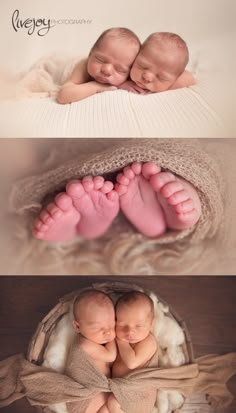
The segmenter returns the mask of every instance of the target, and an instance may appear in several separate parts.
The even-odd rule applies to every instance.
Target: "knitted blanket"
[[[89,388],[94,387],[93,377],[97,375],[104,376],[99,370],[91,357],[85,353],[78,343],[77,336],[71,347],[66,366],[65,373],[71,378],[84,385],[84,387]],[[131,389],[129,392],[121,397],[120,394],[117,394],[119,402],[125,403],[121,400],[125,397],[126,411],[132,413],[143,413],[143,411],[150,413],[155,405],[156,399],[156,389],[151,386],[144,386],[144,388],[140,389],[137,396],[137,391]],[[69,413],[83,413],[88,406],[89,400],[73,403],[67,403],[67,406]],[[158,354],[156,353],[144,367],[157,367]]]
[[[37,366],[25,360],[22,354],[15,355],[0,362],[0,408],[8,405],[20,398],[26,397],[32,405],[46,406],[53,403],[74,402],[89,400],[96,394],[100,392],[112,392],[119,402],[123,410],[129,413],[136,411],[133,406],[139,403],[144,406],[140,411],[145,411],[145,402],[139,398],[139,392],[147,386],[152,386],[156,389],[177,390],[185,396],[195,393],[208,393],[209,401],[215,409],[227,406],[232,400],[232,396],[226,386],[227,381],[236,373],[236,352],[221,356],[217,355],[210,355],[198,358],[195,363],[174,368],[165,369],[152,367],[134,370],[124,377],[111,379],[103,375],[89,360],[83,373],[89,377],[89,387],[65,374],[61,374],[41,366]]]

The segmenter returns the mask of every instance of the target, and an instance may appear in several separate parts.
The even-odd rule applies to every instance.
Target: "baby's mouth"
[[[108,80],[109,79],[103,76],[96,76],[95,80],[96,79],[99,83],[108,84],[112,83]]]

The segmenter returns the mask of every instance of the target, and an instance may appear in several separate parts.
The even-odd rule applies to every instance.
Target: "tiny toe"
[[[44,232],[48,230],[48,226],[41,222],[41,225],[36,227],[35,225],[37,231],[44,233],[42,232]]]
[[[112,190],[114,186],[112,182],[110,181],[105,181],[101,189],[101,192],[106,193],[104,194],[108,193]]]
[[[156,163],[150,162],[146,162],[148,163],[144,163],[142,167],[142,175],[147,179],[149,179],[151,176],[156,174],[160,172],[161,170],[160,166],[155,164]]]
[[[88,192],[92,191],[94,188],[93,177],[91,176],[86,176],[82,179],[82,183],[85,191]]]
[[[176,179],[174,175],[172,173],[168,172],[161,172],[163,173],[158,173],[152,176],[151,175],[150,182],[152,186],[155,191],[160,191],[162,187],[168,183],[175,181],[176,181]]]
[[[124,176],[130,180],[134,178],[135,174],[134,173],[130,167],[131,166],[128,166],[124,168],[123,171]]]
[[[116,178],[117,182],[120,184],[124,185],[128,185],[130,181],[129,181],[128,177],[126,177],[123,173],[119,173]]]
[[[189,199],[189,196],[186,190],[183,189],[183,190],[173,193],[168,199],[168,204],[173,205],[173,206],[185,201]]]
[[[81,197],[85,192],[84,188],[82,184],[78,179],[78,181],[74,180],[75,181],[70,181],[66,186],[66,193],[73,199],[77,199]]]
[[[54,217],[52,218],[59,218],[61,217],[63,213],[62,212],[56,205],[57,204],[51,203],[47,206],[47,210],[51,215],[52,216]]]
[[[128,189],[128,187],[124,185],[120,184],[115,184],[115,189],[118,195],[120,196],[126,193],[127,193]]]
[[[95,177],[94,177],[93,181],[94,185],[94,189],[98,189],[97,190],[101,188],[102,188],[102,187],[104,183],[104,178],[101,176],[97,176]]]
[[[115,190],[111,190],[107,195],[107,198],[112,201],[113,201],[117,200],[119,196],[117,192]]]
[[[39,230],[43,224],[42,220],[39,218],[37,218],[34,223],[34,228]]]
[[[72,200],[70,196],[69,196],[65,193],[59,193],[55,198],[55,203],[58,207],[64,211],[66,211],[70,208],[72,204]]]
[[[141,174],[142,168],[142,163],[140,162],[134,162],[131,166],[131,168],[135,175],[137,175]]]
[[[41,232],[36,230],[32,230],[34,231],[32,232],[34,237],[37,238],[39,238],[40,239],[44,237],[44,234]]]
[[[173,182],[169,182],[162,187],[161,189],[161,193],[165,198],[169,198],[171,196],[176,192],[181,191],[183,189],[183,185],[180,182],[176,181],[171,181]]]
[[[42,210],[39,216],[40,220],[44,223],[46,223],[49,218],[51,218],[47,210],[43,209],[45,210]]]
[[[194,208],[194,203],[192,199],[189,199],[185,201],[180,203],[175,206],[175,209],[178,214],[182,213],[186,214],[185,213],[191,212]]]

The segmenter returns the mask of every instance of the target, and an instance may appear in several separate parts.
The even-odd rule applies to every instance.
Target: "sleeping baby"
[[[112,368],[112,377],[120,377],[127,376],[132,370],[145,367],[157,366],[158,357],[157,350],[157,343],[155,338],[151,332],[152,330],[154,318],[154,310],[153,301],[144,293],[137,291],[132,291],[120,297],[116,304],[116,341],[118,348],[118,354]],[[99,413],[124,413],[119,403],[113,394],[108,397],[107,404],[102,407]],[[146,413],[150,412],[154,406],[156,399],[157,392],[155,388],[150,388],[144,385],[140,392],[143,392],[143,397],[149,400],[149,409]],[[134,408],[135,401],[132,398],[131,402]]]
[[[135,60],[132,66],[130,74],[131,80],[125,82],[120,88],[136,93],[140,93],[140,88],[145,92],[161,92],[172,89],[187,87],[195,84],[195,81],[191,73],[185,70],[187,64],[189,59],[189,55],[187,46],[184,40],[176,34],[167,32],[158,32],[150,35],[145,41],[141,47],[140,51]]]
[[[117,353],[117,349],[115,341],[115,312],[113,303],[109,296],[101,292],[94,290],[89,290],[79,295],[76,299],[73,307],[74,319],[73,323],[75,328],[78,333],[75,340],[72,344],[67,360],[66,371],[67,375],[78,381],[86,386],[87,383],[83,383],[83,367],[79,360],[79,352],[86,353],[89,359],[91,358],[99,370],[107,377],[111,377],[111,363],[115,360]],[[76,413],[80,412],[87,413],[92,413],[103,412],[99,409],[106,403],[107,398],[105,393],[100,392],[95,395],[88,404],[88,400],[82,400],[78,402],[67,403],[67,408],[70,413]]]
[[[87,59],[83,60],[76,65],[70,77],[62,87],[57,96],[57,102],[63,104],[75,102],[100,92],[114,90],[126,81],[129,75],[131,67],[140,49],[140,42],[135,33],[128,29],[124,28],[111,28],[102,33],[93,46]]]

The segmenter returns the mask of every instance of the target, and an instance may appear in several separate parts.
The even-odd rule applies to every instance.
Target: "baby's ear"
[[[74,321],[72,322],[74,327],[77,332],[80,332],[80,330],[78,322],[76,320],[72,320]]]

